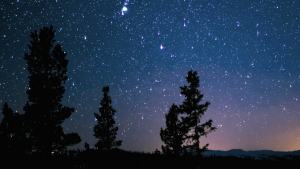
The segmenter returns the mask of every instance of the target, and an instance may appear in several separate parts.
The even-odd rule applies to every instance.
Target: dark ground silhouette
[[[70,150],[63,154],[54,154],[49,157],[41,155],[43,154],[19,155],[14,154],[10,156],[3,154],[2,156],[0,168],[99,168],[97,169],[106,168],[178,168],[196,168],[196,156],[188,155],[182,156],[166,155],[154,153],[149,153],[125,151],[120,149],[114,149],[108,152],[104,150],[102,151],[91,149],[87,150]],[[239,158],[234,156],[214,156],[202,157],[200,166],[204,169],[207,168],[237,168],[241,169],[246,168],[294,168],[299,165],[300,156],[285,156],[290,157],[290,161],[284,157],[273,156],[269,158],[265,158],[260,160],[256,160],[252,157]],[[275,159],[278,161],[271,161],[271,159]]]

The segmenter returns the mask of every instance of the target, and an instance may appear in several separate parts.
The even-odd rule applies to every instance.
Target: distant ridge
[[[245,151],[241,149],[232,149],[227,151],[217,150],[210,150],[206,152],[203,153],[204,156],[209,156],[213,155],[220,156],[230,156],[228,155],[239,157],[247,156],[254,157],[259,159],[262,156],[285,156],[287,155],[300,156],[300,150],[292,151],[288,151],[286,152],[282,151],[264,150],[259,150]],[[188,152],[190,152],[190,149],[187,149]],[[163,154],[162,152],[161,154]]]

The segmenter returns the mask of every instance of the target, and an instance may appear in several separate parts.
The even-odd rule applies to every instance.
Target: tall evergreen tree
[[[191,128],[189,129],[193,129],[195,134],[190,135],[192,136],[187,136],[186,139],[192,139],[192,145],[184,146],[191,149],[192,150],[196,150],[196,155],[198,158],[198,166],[200,165],[199,162],[199,158],[202,157],[202,153],[209,150],[207,148],[209,144],[207,144],[201,148],[199,147],[200,143],[199,139],[201,136],[205,136],[213,130],[217,129],[216,127],[212,127],[212,121],[211,119],[203,124],[199,125],[201,116],[205,114],[204,113],[207,109],[210,104],[208,101],[204,104],[199,104],[200,101],[202,101],[203,96],[197,88],[199,87],[199,76],[197,76],[197,72],[192,70],[188,72],[188,76],[186,77],[187,81],[190,85],[188,86],[184,85],[184,87],[180,87],[181,89],[181,94],[185,95],[185,100],[182,105],[179,106],[183,113],[183,114],[187,114],[187,117],[183,117],[182,119],[185,124]],[[205,127],[209,130],[208,131],[204,131]]]
[[[84,148],[87,150],[91,149],[90,148],[88,143],[86,142],[85,141]]]
[[[162,145],[161,147],[164,154],[173,154],[177,156],[178,156],[182,153],[183,149],[182,144],[183,144],[185,140],[185,136],[188,131],[188,128],[184,127],[182,122],[178,120],[178,116],[180,113],[180,109],[173,103],[168,113],[165,115],[166,119],[166,129],[163,130],[161,127],[160,134],[161,139],[166,145],[167,146]]]
[[[108,96],[109,88],[108,86],[105,87],[103,87],[104,96],[100,103],[100,105],[101,105],[99,109],[100,115],[94,113],[96,119],[98,124],[94,126],[94,136],[99,139],[95,146],[98,150],[104,150],[109,151],[114,148],[121,146],[122,140],[116,141],[116,136],[118,128],[119,127],[112,127],[115,123],[113,117],[116,111],[114,110],[110,104],[112,103],[111,98],[112,97]]]
[[[43,27],[38,35],[36,30],[29,35],[32,37],[31,45],[28,45],[30,52],[29,56],[26,52],[24,59],[27,60],[28,70],[31,75],[29,77],[29,89],[27,91],[29,102],[27,102],[23,109],[25,112],[26,120],[26,124],[30,129],[29,139],[32,141],[32,148],[51,156],[53,150],[72,145],[78,144],[81,140],[77,133],[64,134],[61,125],[66,118],[69,118],[74,111],[74,108],[62,107],[61,100],[65,91],[65,87],[61,85],[64,84],[67,78],[65,75],[67,71],[68,60],[64,58],[68,55],[62,50],[60,45],[58,44],[52,49],[54,41],[55,43],[54,37],[55,33],[52,26],[49,27]]]
[[[14,114],[11,108],[9,108],[7,103],[6,102],[3,106],[2,111],[2,115],[3,113],[4,117],[1,122],[0,125],[0,152],[3,153],[9,153],[11,150],[11,139],[14,133],[13,126]]]

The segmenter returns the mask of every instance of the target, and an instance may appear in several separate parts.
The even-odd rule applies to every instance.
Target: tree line
[[[0,152],[7,154],[31,154],[34,150],[49,157],[53,151],[65,152],[67,146],[75,145],[81,142],[80,136],[76,133],[65,134],[61,125],[65,119],[69,118],[75,109],[61,105],[61,100],[65,91],[65,87],[61,84],[65,84],[68,61],[65,57],[68,55],[64,52],[59,44],[53,47],[55,31],[53,29],[53,25],[49,27],[43,27],[38,35],[37,30],[29,36],[33,39],[29,43],[30,54],[25,53],[24,58],[27,62],[29,74],[29,88],[26,92],[28,95],[28,100],[23,108],[25,114],[14,113],[7,103],[3,104],[2,113],[4,116],[0,124]],[[207,151],[208,143],[200,149],[199,144],[199,140],[201,136],[207,136],[208,133],[216,129],[216,127],[212,127],[212,121],[211,119],[203,124],[199,125],[201,117],[207,109],[210,104],[208,101],[204,104],[199,104],[203,97],[199,90],[199,78],[196,71],[190,70],[185,78],[190,85],[181,87],[181,94],[185,96],[184,102],[178,106],[173,103],[168,112],[165,116],[166,120],[166,129],[161,128],[160,133],[161,140],[166,144],[161,146],[164,155],[178,156],[182,153],[185,155],[195,155],[200,158],[203,152]],[[115,138],[119,127],[114,127],[115,122],[113,117],[116,112],[111,105],[111,97],[108,95],[109,87],[105,86],[102,91],[104,96],[100,103],[99,114],[95,113],[94,114],[98,124],[94,126],[94,136],[99,139],[95,145],[98,150],[103,150],[108,151],[116,149],[122,145],[122,141]],[[188,115],[185,117],[181,117],[181,122],[178,118],[179,115]],[[89,144],[85,143],[84,147],[89,150]],[[192,145],[183,145],[187,140]],[[190,135],[191,130],[194,130],[194,134]],[[161,153],[156,149],[156,154]],[[206,132],[205,128],[209,129]],[[191,150],[189,153],[187,149]]]

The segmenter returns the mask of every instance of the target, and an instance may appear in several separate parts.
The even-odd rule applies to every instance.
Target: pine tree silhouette
[[[0,124],[0,152],[5,154],[9,154],[11,151],[11,139],[14,133],[13,126],[14,114],[12,109],[7,106],[9,105],[5,102],[2,109],[2,113],[4,116]]]
[[[184,87],[180,87],[181,89],[181,94],[185,95],[185,100],[182,105],[179,106],[183,113],[189,115],[186,117],[182,117],[182,121],[188,126],[191,128],[189,129],[194,129],[195,134],[190,136],[187,136],[186,139],[192,139],[192,145],[183,146],[192,150],[196,150],[196,154],[198,161],[198,168],[200,164],[199,160],[202,156],[202,152],[208,151],[207,147],[210,144],[206,144],[203,148],[198,147],[200,146],[199,138],[202,136],[205,136],[213,130],[217,129],[216,127],[212,127],[212,121],[211,119],[205,123],[201,125],[199,125],[201,116],[205,114],[204,113],[207,109],[210,104],[208,101],[204,104],[199,104],[200,101],[202,101],[203,96],[197,88],[199,87],[199,76],[197,76],[197,72],[192,70],[188,72],[188,76],[186,77],[187,81],[190,85],[187,87],[185,84]],[[209,129],[206,133],[204,129],[205,127]]]
[[[112,103],[111,98],[112,97],[108,96],[109,88],[108,86],[104,87],[103,88],[104,96],[100,103],[100,105],[101,105],[99,109],[100,115],[94,113],[96,119],[98,124],[94,126],[94,136],[99,139],[95,146],[98,150],[104,150],[109,151],[113,148],[117,148],[117,147],[121,146],[122,141],[121,140],[117,141],[116,140],[115,141],[118,128],[119,127],[112,127],[115,123],[113,117],[116,111],[114,110],[110,104]]]
[[[157,148],[154,153],[156,155],[160,155],[160,152]]]
[[[178,116],[180,113],[180,109],[173,103],[168,113],[165,115],[166,119],[166,129],[163,130],[161,127],[160,134],[161,140],[167,145],[165,146],[161,145],[163,153],[166,154],[173,154],[177,156],[178,156],[182,153],[183,147],[181,146],[184,142],[185,140],[185,136],[188,131],[188,128],[183,126],[182,122],[178,120]]]
[[[89,144],[85,142],[84,147],[87,151],[88,150],[90,149]]]
[[[29,77],[29,89],[27,91],[29,102],[27,102],[23,109],[25,112],[25,125],[30,128],[29,138],[32,144],[32,149],[38,150],[38,152],[42,152],[48,156],[50,156],[52,151],[56,149],[62,150],[64,147],[78,144],[81,140],[77,133],[64,134],[61,125],[65,119],[70,117],[75,108],[62,107],[61,100],[65,91],[65,87],[61,85],[64,84],[67,78],[66,74],[68,62],[65,58],[67,54],[62,50],[60,45],[58,44],[51,50],[55,41],[53,27],[43,27],[38,35],[36,30],[29,35],[32,37],[31,45],[28,45],[30,52],[29,56],[26,52],[24,59],[27,60],[28,70],[31,75]]]

